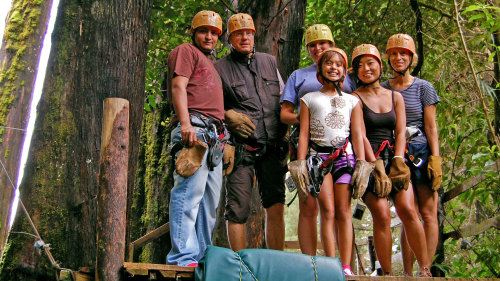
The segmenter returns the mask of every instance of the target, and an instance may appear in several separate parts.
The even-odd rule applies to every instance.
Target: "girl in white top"
[[[352,252],[352,244],[351,197],[351,191],[349,185],[351,178],[350,173],[341,174],[334,180],[331,174],[349,165],[353,167],[356,162],[353,156],[353,146],[355,154],[363,156],[357,160],[364,162],[363,134],[361,129],[363,120],[361,108],[357,98],[348,94],[341,92],[341,86],[347,71],[347,57],[342,49],[330,48],[321,53],[317,66],[317,79],[323,86],[321,90],[309,93],[301,98],[300,123],[300,133],[298,147],[298,155],[297,166],[303,167],[307,165],[305,160],[309,150],[310,142],[314,142],[317,146],[325,148],[339,147],[344,145],[347,137],[351,134],[352,147],[349,141],[344,153],[334,160],[332,172],[325,176],[317,199],[319,203],[321,218],[320,222],[321,226],[320,234],[323,247],[326,256],[335,256],[335,245],[334,224],[336,219],[338,227],[338,235],[341,260],[346,275],[353,275],[349,265]],[[324,160],[328,157],[328,153],[318,155]],[[308,196],[306,200],[317,200],[312,196]],[[291,161],[290,166],[296,165]]]

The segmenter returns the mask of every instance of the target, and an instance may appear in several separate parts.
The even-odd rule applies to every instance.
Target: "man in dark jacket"
[[[245,224],[249,216],[251,196],[254,176],[256,177],[262,204],[266,211],[266,225],[265,234],[267,247],[271,249],[283,250],[285,233],[284,229],[284,203],[285,199],[284,176],[286,172],[286,158],[288,145],[283,140],[287,127],[280,122],[280,92],[283,87],[283,83],[279,74],[275,57],[263,53],[255,52],[254,47],[255,28],[251,15],[240,13],[231,16],[228,22],[228,38],[231,45],[231,53],[214,64],[223,81],[225,116],[226,124],[231,133],[231,139],[236,148],[234,168],[227,178],[226,209],[225,215],[230,246],[235,251],[246,248],[246,237]]]

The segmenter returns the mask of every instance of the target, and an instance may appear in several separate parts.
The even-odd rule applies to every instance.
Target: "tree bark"
[[[0,51],[0,124],[7,127],[20,129],[22,130],[0,128],[0,159],[7,170],[0,170],[0,257],[7,239],[11,209],[14,196],[14,188],[8,178],[15,184],[17,179],[22,147],[25,135],[24,130],[28,121],[33,90],[38,66],[42,42],[46,31],[52,1],[14,0],[6,25],[6,30]]]
[[[98,1],[89,0],[77,1],[61,0],[53,38],[53,44],[42,97],[40,101],[30,153],[27,162],[20,195],[46,243],[50,243],[53,255],[62,267],[74,269],[84,266],[94,267],[96,252],[96,202],[103,105],[103,99],[110,97],[118,97],[130,100],[130,143],[128,170],[129,195],[134,179],[144,100],[144,78],[150,14],[150,0],[116,1],[112,0]],[[10,237],[0,272],[0,280],[52,280],[54,276],[46,258],[34,250],[32,237],[18,234]],[[30,232],[23,217],[18,215],[13,230],[20,232]]]
[[[279,71],[285,81],[292,72],[298,68],[300,59],[300,52],[302,45],[303,28],[305,19],[306,5],[306,0],[284,0],[276,1],[254,0],[250,6],[248,11],[254,20],[256,28],[255,45],[257,51],[268,53],[277,57]]]

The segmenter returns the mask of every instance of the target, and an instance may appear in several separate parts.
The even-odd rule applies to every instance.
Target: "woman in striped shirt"
[[[436,191],[440,188],[442,181],[442,160],[439,153],[439,143],[436,122],[436,105],[440,100],[432,84],[427,81],[411,75],[410,70],[413,61],[416,61],[415,46],[412,37],[406,34],[395,34],[390,37],[387,43],[386,52],[388,56],[388,63],[393,72],[394,78],[388,80],[381,84],[384,88],[399,91],[404,98],[406,113],[407,139],[409,134],[413,135],[407,144],[407,162],[411,172],[411,180],[416,200],[416,207],[419,211],[423,221],[427,245],[428,260],[433,260],[438,241],[438,222],[437,217],[438,195]],[[408,245],[404,227],[401,236],[403,255],[404,273],[412,276],[413,269],[414,255]]]

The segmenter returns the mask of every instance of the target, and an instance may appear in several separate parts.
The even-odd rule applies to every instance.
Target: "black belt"
[[[219,133],[223,130],[224,126],[222,121],[211,117],[194,110],[190,109],[189,108],[190,119],[191,125],[195,127],[206,128],[212,128],[212,125],[215,125],[216,128]],[[192,117],[196,117],[197,118],[192,118]]]

